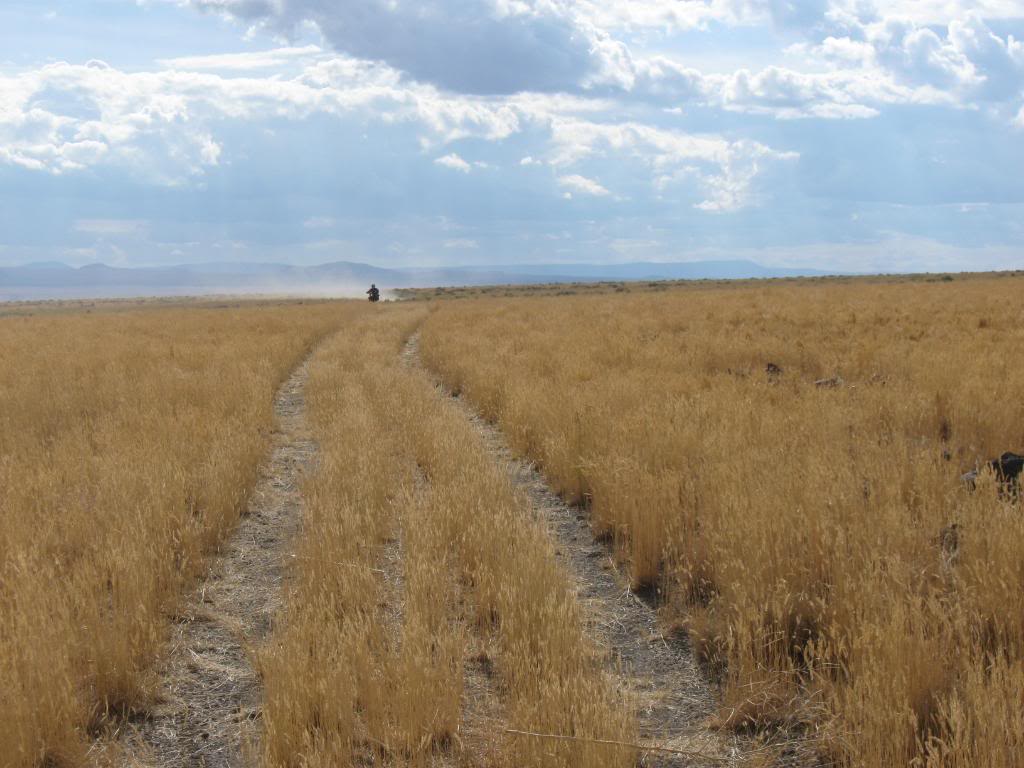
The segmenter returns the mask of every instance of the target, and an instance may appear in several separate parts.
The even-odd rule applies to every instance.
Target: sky
[[[0,267],[38,261],[126,266],[251,261],[311,264],[342,260],[405,266],[750,259],[765,265],[857,271],[946,271],[1024,268],[1024,0],[176,0],[4,0],[0,7]]]

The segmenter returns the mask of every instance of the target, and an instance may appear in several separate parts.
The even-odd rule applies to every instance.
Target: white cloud
[[[889,79],[907,95],[919,94],[924,88],[942,93],[947,102],[967,106],[974,100],[1000,101],[1015,97],[1024,87],[1024,46],[1011,35],[1000,37],[987,25],[986,18],[1024,18],[1024,4],[988,3],[988,15],[983,3],[968,4],[950,1],[944,4],[920,2],[915,14],[914,4],[878,4],[871,13],[862,14],[831,12],[835,23],[832,32],[815,43],[790,46],[789,53],[806,55],[809,61],[823,62],[847,77],[854,73],[853,66],[872,73],[875,80]]]
[[[741,112],[770,115],[782,119],[805,118],[868,118],[878,116],[882,107],[893,104],[964,106],[964,85],[970,86],[974,73],[969,65],[956,70],[956,62],[949,58],[943,77],[932,71],[929,77],[909,77],[892,67],[882,67],[877,49],[868,43],[857,43],[847,38],[829,38],[821,45],[800,44],[786,48],[789,55],[803,58],[807,65],[824,65],[827,71],[811,71],[774,65],[755,71],[740,69],[728,74],[709,74],[685,67],[664,56],[633,61],[633,77],[626,98],[666,105],[665,112],[684,115],[681,104],[699,104]]]
[[[59,63],[14,75],[0,75],[0,162],[59,175],[98,165],[118,165],[134,175],[164,184],[179,185],[221,163],[225,150],[213,131],[224,120],[303,119],[315,114],[339,115],[360,114],[386,122],[406,122],[419,126],[426,144],[441,144],[470,136],[496,141],[520,131],[520,120],[537,106],[521,108],[502,100],[446,95],[429,86],[402,83],[394,71],[367,63],[338,58],[313,62],[290,80],[279,76],[234,76],[188,71],[124,72],[97,61],[82,65]]]
[[[469,173],[472,169],[471,165],[456,153],[452,153],[435,159],[433,163],[464,173]]]
[[[754,203],[754,184],[764,167],[777,162],[796,160],[798,153],[776,151],[760,143],[748,140],[731,141],[717,135],[698,135],[661,129],[637,123],[604,124],[573,119],[555,119],[552,124],[553,146],[552,164],[564,167],[591,160],[610,156],[630,158],[642,165],[650,175],[654,186],[662,190],[695,178],[707,199],[695,204],[698,209],[709,211],[737,210]]]
[[[805,37],[804,52],[844,71],[821,83],[822,73],[801,66],[787,76],[790,81],[813,75],[819,76],[817,100],[805,106],[789,104],[776,110],[762,105],[757,110],[785,117],[866,117],[878,103],[920,103],[922,88],[1004,95],[1020,88],[1020,43],[991,33],[985,20],[1024,19],[1024,3],[1016,0],[648,0],[366,0],[356,6],[323,0],[176,0],[200,10],[219,13],[287,35],[312,22],[334,48],[357,58],[379,61],[417,81],[434,84],[448,91],[484,94],[530,92],[614,92],[623,97],[685,99],[716,95],[724,83],[662,57],[648,57],[639,52],[649,35],[713,29],[717,25],[774,26]],[[276,56],[296,55],[308,49],[283,49],[276,53],[191,58],[195,69],[213,66],[249,68]],[[884,98],[875,103],[862,91],[843,93],[843,86],[863,84],[865,80],[876,80]]]
[[[191,71],[247,71],[263,69],[277,68],[294,61],[307,61],[318,58],[323,52],[319,46],[311,45],[300,47],[286,47],[269,50],[240,53],[180,57],[157,60],[157,64],[164,68]]]
[[[557,91],[570,89],[592,72],[600,69],[601,37],[599,30],[578,23],[573,3],[562,0],[362,0],[359,4],[304,0],[182,0],[198,10],[230,15],[249,25],[258,25],[288,37],[306,24],[314,24],[335,49],[358,58],[384,62],[417,80],[462,93],[513,93],[524,90]]]
[[[611,195],[608,190],[596,181],[577,174],[560,176],[557,180],[559,186],[565,189],[570,193],[578,193],[600,197]]]
[[[334,96],[352,106],[379,106],[391,97],[431,128],[426,143],[478,136],[497,141],[520,131],[526,93],[557,92],[653,103],[672,109],[691,103],[783,118],[872,118],[891,104],[936,104],[970,106],[972,98],[1008,98],[1024,89],[1024,60],[1018,40],[997,37],[986,25],[985,18],[1024,18],[1024,4],[1014,0],[897,0],[810,0],[800,3],[778,0],[487,0],[367,0],[357,8],[323,0],[177,0],[200,10],[223,14],[287,35],[311,21],[335,49],[351,55],[329,58],[316,46],[283,48],[263,52],[170,59],[165,64],[190,70],[245,71],[305,61],[304,84],[320,88],[345,88]],[[797,66],[772,65],[756,70],[708,74],[666,57],[639,54],[647,29],[665,33],[681,30],[712,29],[712,25],[773,25],[794,31],[808,40],[787,49]],[[517,94],[509,98],[457,98],[452,93]]]
[[[207,166],[214,166],[218,165],[222,150],[221,146],[208,134],[201,134],[196,137],[198,145],[199,157],[202,163]]]
[[[129,74],[115,70],[97,61],[83,66],[56,64],[10,78],[0,77],[0,92],[9,95],[0,114],[0,144],[5,148],[2,157],[10,163],[60,174],[102,164],[118,165],[171,185],[219,164],[222,148],[203,123],[212,116],[240,113],[245,97],[232,92],[224,80],[208,76],[165,72]]]
[[[705,73],[664,55],[649,57],[633,55],[628,48],[617,53],[615,74],[583,83],[594,91],[618,91],[622,97],[650,101],[673,107],[692,102],[778,117],[861,118],[878,116],[881,107],[892,104],[940,104],[970,108],[976,100],[1001,101],[1015,98],[1024,88],[1024,46],[1011,35],[1000,37],[991,30],[976,3],[921,3],[926,12],[912,14],[910,5],[900,4],[900,12],[893,11],[893,4],[838,0],[795,3],[766,0],[718,3],[662,2],[647,0],[637,3],[611,2],[604,11],[590,10],[593,17],[614,28],[617,22],[628,28],[653,25],[656,19],[676,18],[668,27],[702,27],[707,19],[721,23],[774,24],[798,30],[808,41],[787,46],[784,53],[799,66],[770,65],[755,72],[741,69],[733,73]],[[987,3],[993,18],[1024,17],[1024,3]],[[678,23],[680,14],[691,21]]]
[[[188,258],[243,258],[252,253],[301,254],[308,241],[315,258],[333,250],[388,257],[388,243],[397,243],[410,263],[423,258],[423,242],[452,259],[474,242],[482,259],[520,258],[502,243],[536,244],[540,260],[563,246],[583,258],[600,239],[615,253],[697,248],[703,243],[810,243],[825,230],[841,242],[868,242],[880,232],[921,232],[962,243],[1020,242],[1024,235],[1018,207],[999,207],[1024,199],[1024,183],[1011,172],[1024,122],[1021,34],[1022,0],[361,0],[147,0],[142,5],[164,2],[233,18],[254,32],[238,54],[172,57],[173,40],[150,71],[125,54],[140,22],[95,45],[133,62],[131,70],[96,62],[0,71],[0,175],[38,198],[6,203],[17,210],[43,210],[75,246],[138,236],[137,251],[169,255],[174,248],[142,248],[149,233],[188,229]],[[436,161],[450,172],[433,174],[439,194],[427,195],[400,181]],[[174,23],[217,24],[214,35],[197,30],[196,41],[233,33],[216,19],[182,10]],[[173,185],[166,212],[138,192],[140,184]],[[555,212],[557,225],[537,207],[554,190],[577,201]],[[47,205],[51,188],[84,198],[77,209]],[[32,239],[21,221],[33,215],[8,214],[13,243]],[[217,207],[216,223],[188,223],[203,206]],[[146,230],[131,230],[131,218],[160,217]],[[29,173],[70,178],[19,184]],[[65,24],[85,13],[66,4]],[[548,226],[566,234],[563,240],[546,240]],[[43,29],[39,8],[24,18]],[[958,214],[962,203],[994,203]],[[597,215],[614,199],[615,217]],[[361,215],[388,225],[362,227]],[[853,118],[862,125],[819,124]],[[6,55],[26,62],[24,48]],[[286,194],[292,205],[270,204]]]
[[[634,31],[655,30],[670,32],[707,29],[712,23],[731,26],[752,24],[764,21],[769,17],[764,3],[753,0],[578,0],[576,7],[584,18],[603,29]]]
[[[921,25],[945,25],[973,14],[986,19],[1024,19],[1024,6],[1017,0],[874,0],[867,6],[874,17],[885,17],[904,18]],[[833,2],[833,6],[842,9],[856,8],[856,0],[847,0],[847,2]]]
[[[880,114],[880,107],[890,104],[921,104],[948,103],[941,93],[929,88],[914,89],[896,84],[892,78],[875,69],[861,69],[822,73],[807,73],[776,67],[770,67],[755,73],[741,70],[731,75],[711,78],[708,101],[733,111],[772,115],[781,119],[802,118],[870,118]]]

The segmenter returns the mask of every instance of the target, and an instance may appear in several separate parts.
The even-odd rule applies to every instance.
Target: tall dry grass
[[[440,753],[458,753],[466,704],[462,686],[468,633],[490,635],[497,650],[493,663],[503,711],[490,736],[501,766],[627,766],[633,758],[631,750],[588,743],[590,737],[630,740],[635,733],[631,714],[607,681],[583,633],[580,611],[547,537],[501,468],[492,463],[478,434],[421,372],[400,363],[401,345],[424,315],[420,307],[390,307],[327,344],[312,365],[309,403],[322,464],[307,486],[308,508],[289,595],[271,646],[261,656],[265,693],[265,758],[271,766],[347,765],[371,758],[390,764],[428,764]],[[553,743],[505,736],[504,727],[576,735],[582,741]],[[401,583],[395,584],[395,548],[399,547]]]
[[[618,296],[441,302],[426,323],[421,339],[427,363],[501,425],[519,452],[537,460],[561,493],[590,507],[597,531],[613,536],[636,584],[661,588],[667,614],[684,622],[709,669],[723,679],[722,723],[740,728],[797,727],[821,737],[823,750],[842,765],[1007,766],[1020,764],[1024,749],[1020,702],[1024,681],[1024,520],[1020,502],[1001,494],[990,476],[972,494],[959,480],[960,473],[1005,450],[1024,450],[1024,315],[1019,278],[931,284],[765,286]],[[816,386],[815,380],[841,377],[838,387]],[[782,369],[780,376],[765,373],[769,361]]]
[[[323,304],[223,309],[155,309],[137,312],[49,314],[0,318],[0,698],[0,763],[6,766],[72,765],[84,762],[89,732],[104,725],[108,715],[145,707],[154,691],[150,666],[165,637],[165,615],[207,551],[234,525],[268,445],[274,390],[320,338],[354,310]]]
[[[348,765],[360,756],[391,755],[416,759],[450,737],[459,723],[461,667],[460,628],[451,619],[446,587],[445,546],[434,529],[422,523],[425,502],[415,490],[415,466],[405,459],[392,413],[399,343],[417,315],[399,311],[388,315],[392,323],[370,317],[331,340],[311,362],[306,406],[320,454],[316,471],[305,487],[307,504],[284,614],[259,662],[264,684],[265,761],[269,766]],[[402,540],[403,570],[389,575],[382,569],[385,548]],[[386,576],[399,579],[404,578],[389,596]],[[399,615],[390,614],[399,600],[405,609]],[[403,532],[415,525],[415,537]]]

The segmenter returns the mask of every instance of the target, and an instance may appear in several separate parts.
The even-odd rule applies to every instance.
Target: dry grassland
[[[318,340],[363,305],[317,305],[219,309],[150,309],[144,312],[51,313],[0,318],[0,701],[0,763],[11,767],[76,764],[84,761],[88,735],[104,728],[111,718],[146,706],[155,689],[151,664],[166,636],[166,618],[183,586],[195,576],[203,555],[234,525],[266,451],[275,389]]]
[[[796,277],[738,279],[614,280],[571,282],[420,288],[399,288],[392,291],[399,299],[427,302],[452,299],[515,298],[554,296],[562,297],[612,294],[661,293],[671,291],[703,292],[742,288],[782,288],[798,286],[838,287],[843,285],[880,286],[942,283],[956,281],[960,283],[978,280],[989,281],[994,278],[1003,279],[1024,277],[1024,270],[993,273],[923,273],[899,275]]]
[[[436,391],[426,373],[400,362],[402,345],[426,313],[420,306],[382,306],[378,317],[358,324],[323,347],[311,365],[307,401],[321,455],[319,469],[306,485],[308,508],[285,611],[259,662],[265,685],[265,760],[269,766],[404,765],[477,765],[486,754],[489,766],[626,766],[633,763],[633,750],[578,741],[547,742],[504,735],[505,727],[632,741],[635,725],[627,704],[618,699],[584,636],[580,611],[541,524],[532,521],[506,473],[490,459],[472,425]],[[495,712],[481,711],[485,691],[465,689],[465,682],[483,661],[492,675],[481,682],[499,702]],[[481,646],[494,654],[481,659]]]
[[[971,493],[959,474],[1007,450],[1024,450],[1024,281],[1012,277],[915,284],[818,283],[632,295],[437,302],[422,331],[423,359],[502,427],[519,453],[536,459],[562,494],[589,507],[597,530],[614,538],[637,586],[661,589],[667,617],[685,626],[710,670],[723,680],[722,724],[738,728],[790,728],[820,739],[822,753],[848,766],[1014,766],[1024,754],[1024,521],[1020,504],[987,475]],[[502,557],[503,545],[469,560],[470,570]],[[480,487],[477,517],[501,496]],[[486,605],[497,601],[487,579],[475,578]]]

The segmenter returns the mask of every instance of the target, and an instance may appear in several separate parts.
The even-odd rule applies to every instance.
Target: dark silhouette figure
[[[369,301],[374,303],[380,301],[380,293],[378,288],[373,283],[370,289],[366,292],[368,296]]]
[[[1001,494],[1016,496],[1019,492],[1020,478],[1024,470],[1024,456],[1005,451],[999,458],[986,462],[985,466],[992,470],[999,484]],[[962,479],[969,488],[973,490],[980,473],[981,469],[975,469],[963,475]]]

